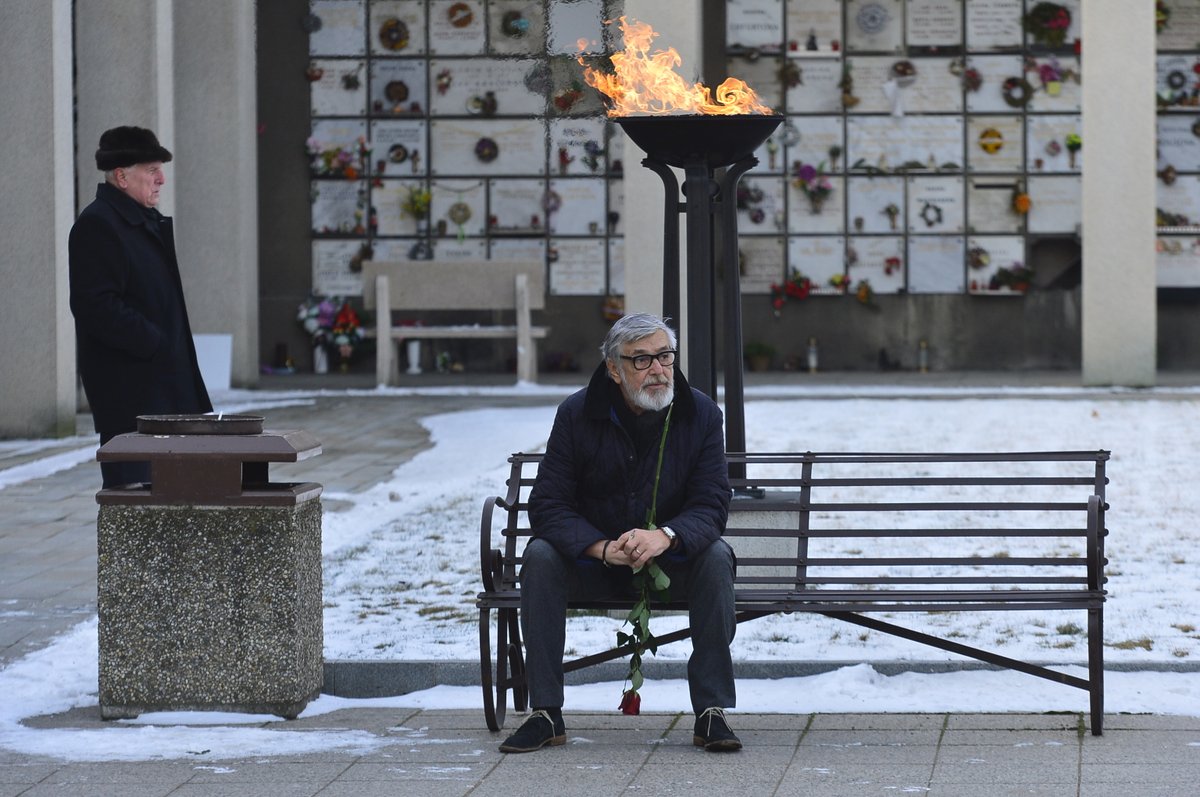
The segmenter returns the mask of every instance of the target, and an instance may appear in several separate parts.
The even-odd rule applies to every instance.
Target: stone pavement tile
[[[1049,784],[1054,783],[1073,786],[1079,779],[1079,767],[1076,750],[1063,749],[1058,756],[1047,756],[1043,750],[1036,754],[1019,755],[1012,749],[989,748],[985,749],[967,747],[957,754],[947,755],[944,751],[933,770],[933,780],[940,784],[984,785],[997,784]]]
[[[986,746],[990,745],[1005,746],[1030,746],[1047,745],[1066,746],[1077,750],[1080,743],[1080,737],[1077,730],[1041,730],[1016,729],[1012,730],[971,730],[947,731],[942,740],[942,746],[949,748],[960,746]]]
[[[1177,785],[1153,784],[1137,784],[1136,789],[1132,788],[1129,784],[1094,784],[1084,783],[1079,790],[1078,797],[1130,797],[1134,795],[1138,797],[1182,797],[1190,792],[1181,792]]]
[[[129,782],[119,783],[71,783],[39,784],[17,794],[21,797],[164,797],[169,794],[174,795],[178,786],[143,782],[135,779]]]
[[[1132,730],[1149,729],[1166,731],[1179,730],[1187,730],[1200,733],[1200,716],[1173,716],[1130,714],[1110,714],[1105,717],[1104,729],[1106,734],[1111,730]]]
[[[814,766],[804,760],[802,755],[790,766],[779,784],[778,795],[804,795],[808,797],[844,797],[848,795],[876,795],[925,794],[930,782],[930,766],[917,764],[857,765],[834,769],[827,767]],[[964,797],[964,792],[958,791],[956,797]]]
[[[314,784],[318,787],[324,786],[344,773],[352,764],[349,759],[340,762],[324,761],[283,761],[271,758],[225,761],[208,764],[188,764],[194,773],[188,783],[218,783],[222,784],[239,783],[270,784],[277,781],[289,783],[305,783]]]
[[[56,771],[60,766],[56,763],[49,763],[26,761],[8,761],[7,756],[5,761],[0,763],[0,784],[35,784],[44,780]]]
[[[390,763],[396,761],[411,763],[460,763],[497,762],[504,755],[497,750],[499,742],[490,738],[487,732],[473,732],[457,730],[401,732],[391,734],[392,744],[358,758],[360,763]]]
[[[1200,734],[1186,731],[1111,731],[1100,737],[1089,737],[1084,740],[1081,757],[1084,764],[1099,763],[1137,763],[1170,765],[1183,764],[1200,764]]]
[[[903,743],[884,743],[862,744],[851,742],[826,742],[809,734],[805,736],[797,752],[796,760],[805,762],[815,767],[825,767],[839,769],[851,766],[878,764],[922,764],[932,768],[938,757],[937,745],[919,745]]]
[[[810,729],[803,735],[802,746],[840,746],[844,747],[859,746],[913,746],[934,747],[938,745],[941,733],[938,729],[896,729],[840,729],[836,730]]]
[[[59,768],[44,780],[42,784],[110,784],[114,783],[179,784],[190,780],[195,773],[193,761],[149,761],[145,762],[73,762]]]
[[[477,783],[494,771],[496,762],[424,762],[397,761],[386,763],[369,763],[357,762],[349,767],[322,791],[322,795],[331,794],[388,794],[439,795],[465,794]],[[371,791],[376,786],[386,786],[388,791]],[[441,784],[431,791],[426,789],[430,783]]]
[[[609,750],[607,760],[580,761],[573,750],[560,747],[531,754],[509,755],[490,772],[479,788],[471,792],[471,797],[524,797],[528,795],[553,795],[557,797],[608,797],[623,794],[657,794],[654,790],[637,787],[634,782],[639,772],[648,770],[640,759],[622,757]]]
[[[808,727],[812,730],[848,729],[853,730],[892,730],[896,729],[913,730],[941,730],[946,722],[946,715],[942,714],[826,714],[818,713],[812,715]]]
[[[260,783],[187,783],[170,792],[170,797],[314,797],[319,794],[325,794],[325,784],[318,785],[304,782],[298,783],[272,781],[267,785]]]
[[[743,744],[743,749],[729,755],[730,759],[736,757],[740,765],[756,766],[760,763],[790,762],[800,738],[800,730],[757,730],[734,727],[735,732]],[[693,744],[693,730],[690,721],[687,728],[676,727],[662,742],[657,744],[654,753],[654,764],[667,763],[676,764],[701,760],[717,756]]]
[[[947,715],[946,731],[958,731],[966,729],[979,730],[995,729],[1000,730],[1022,729],[1063,730],[1077,731],[1082,720],[1086,725],[1086,718],[1081,714],[1072,713],[1064,714],[993,714],[971,713]]]
[[[1177,789],[1177,794],[1181,796],[1197,794],[1197,783],[1200,783],[1200,763],[1185,763],[1173,762],[1169,766],[1153,763],[1086,763],[1081,767],[1081,782],[1089,784],[1098,784],[1109,783],[1170,785]]]
[[[335,781],[321,790],[320,797],[463,797],[469,793],[473,797],[498,792],[486,790],[486,782],[481,790],[474,790],[476,783],[474,778],[463,778],[435,774],[423,779],[415,775],[402,781],[392,780],[381,782],[353,781]],[[178,794],[190,797],[207,797],[206,793],[198,792],[188,793],[181,790]],[[504,792],[502,797],[518,797],[522,792]],[[246,797],[265,797],[260,794]]]
[[[787,768],[787,761],[782,759],[775,762],[757,762],[752,766],[746,765],[739,753],[728,754],[705,754],[695,762],[648,766],[638,771],[629,787],[629,791],[636,794],[665,795],[727,794],[742,797],[768,797],[777,793],[784,794],[795,793],[778,790]]]

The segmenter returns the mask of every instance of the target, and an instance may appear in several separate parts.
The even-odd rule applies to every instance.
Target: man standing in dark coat
[[[102,445],[116,435],[136,430],[137,415],[211,412],[212,406],[200,372],[185,304],[173,236],[172,220],[156,209],[165,179],[164,164],[173,158],[148,129],[123,125],[102,133],[95,159],[106,180],[98,186],[96,199],[83,210],[70,232],[69,245],[70,306],[75,319],[80,374]],[[101,463],[104,488],[150,481],[148,462]]]
[[[730,498],[721,411],[706,395],[690,388],[675,366],[676,338],[673,330],[655,315],[635,314],[617,320],[602,346],[603,360],[588,385],[560,405],[528,504],[533,536],[523,552],[521,604],[530,718],[499,747],[502,752],[519,753],[565,743],[563,675],[567,599],[629,595],[633,572],[655,561],[669,577],[671,598],[687,600],[694,644],[687,671],[695,719],[693,742],[709,751],[732,751],[743,746],[727,724],[724,709],[736,704],[730,647],[735,633],[734,588],[735,556],[723,537]]]

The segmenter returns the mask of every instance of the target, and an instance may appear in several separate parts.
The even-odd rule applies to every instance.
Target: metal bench
[[[1109,451],[1014,453],[884,454],[793,453],[728,455],[733,472],[747,475],[730,481],[734,491],[725,538],[737,552],[736,607],[738,623],[778,613],[816,613],[1085,690],[1090,694],[1091,733],[1101,736],[1103,725],[1103,606],[1105,599],[1105,467]],[[519,614],[521,550],[532,533],[525,509],[541,454],[513,454],[506,495],[485,500],[481,528],[482,591],[477,598],[485,718],[491,730],[503,728],[508,691],[519,712],[527,708]],[[872,617],[868,613],[1059,611],[1087,612],[1087,679]],[[567,672],[629,655],[624,646],[565,662]],[[571,610],[629,610],[631,600],[571,602]],[[686,629],[656,636],[660,645],[689,638]],[[663,610],[684,610],[682,601],[658,606]]]
[[[396,384],[398,380],[398,359],[394,350],[401,341],[427,339],[515,339],[518,381],[535,381],[537,373],[536,339],[547,337],[549,328],[531,325],[531,310],[545,308],[544,265],[540,263],[501,261],[418,261],[365,261],[363,265],[363,306],[376,312],[376,326],[368,334],[377,339],[376,371],[378,384]],[[472,311],[489,310],[513,313],[513,324],[476,324],[392,325],[391,310],[421,311],[438,310]],[[418,363],[410,362],[410,373],[419,373]]]

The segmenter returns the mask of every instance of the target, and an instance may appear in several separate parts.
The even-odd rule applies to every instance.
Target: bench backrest
[[[730,462],[745,469],[746,477],[730,480],[735,492],[725,537],[738,554],[737,589],[786,590],[1102,590],[1104,581],[1105,451],[986,454],[729,454]],[[501,587],[515,585],[523,546],[531,532],[525,508],[541,454],[516,454],[511,459],[504,529],[493,529],[502,539]]]
[[[413,261],[363,261],[363,297],[365,308],[376,309],[376,275],[386,275],[389,279],[390,310],[512,310],[516,308],[515,277],[518,273],[526,273],[530,309],[543,309],[545,305],[545,281],[544,264],[539,262],[494,260],[462,261],[417,260]]]

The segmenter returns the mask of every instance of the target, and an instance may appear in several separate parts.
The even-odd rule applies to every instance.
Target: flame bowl
[[[712,169],[730,165],[752,154],[771,134],[783,120],[783,116],[758,114],[740,115],[641,115],[613,117],[630,138],[652,159],[680,168],[701,163]]]

